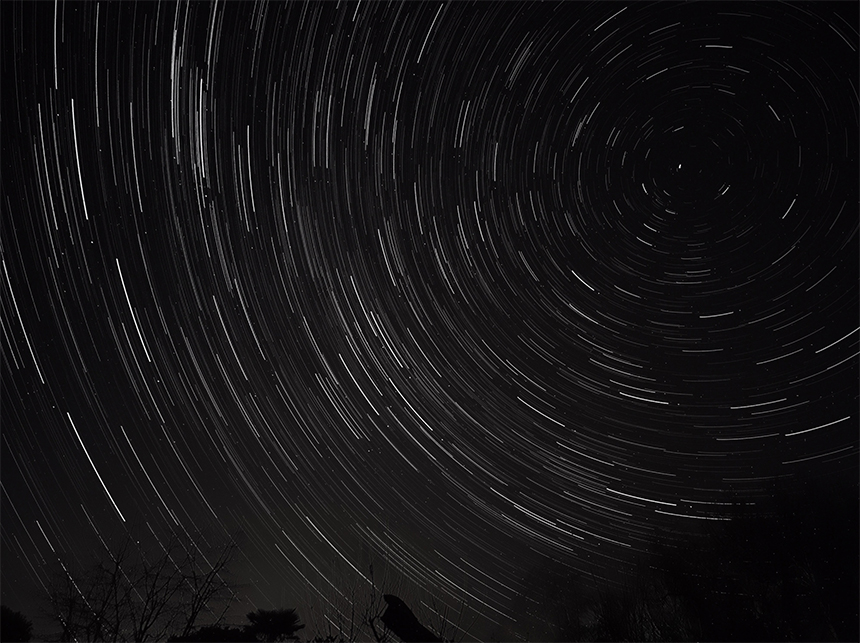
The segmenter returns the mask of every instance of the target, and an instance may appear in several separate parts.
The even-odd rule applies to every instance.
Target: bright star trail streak
[[[541,628],[512,607],[547,564],[614,582],[659,533],[669,538],[725,519],[735,501],[761,499],[776,480],[801,483],[829,473],[856,480],[858,472],[858,4],[438,3],[3,3],[2,376],[2,601],[32,614],[51,565],[97,549],[102,535],[196,533],[215,542],[241,532],[244,541],[233,575],[244,584],[238,613],[287,604],[311,621],[306,606],[365,579],[370,562],[453,607],[465,598],[479,637],[536,637]]]

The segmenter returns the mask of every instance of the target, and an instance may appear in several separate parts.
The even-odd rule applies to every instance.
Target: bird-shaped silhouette
[[[442,639],[420,623],[417,618],[404,601],[395,595],[385,594],[383,597],[387,604],[387,608],[380,619],[403,643],[442,643]]]

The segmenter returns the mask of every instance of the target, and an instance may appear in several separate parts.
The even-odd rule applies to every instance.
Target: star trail
[[[216,541],[241,532],[240,609],[293,605],[313,628],[313,610],[385,564],[396,581],[452,606],[466,602],[477,637],[534,638],[540,627],[512,607],[537,569],[548,564],[612,582],[654,542],[728,520],[733,502],[762,500],[775,481],[799,485],[831,473],[856,482],[858,471],[858,9],[856,3],[235,3],[3,3],[2,182],[2,603],[33,613],[55,561],[80,560],[125,530],[156,541],[178,532]]]

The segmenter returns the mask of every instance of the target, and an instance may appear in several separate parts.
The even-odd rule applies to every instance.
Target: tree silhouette
[[[0,641],[9,642],[23,642],[30,641],[32,634],[32,623],[21,613],[13,610],[5,605],[0,606]]]

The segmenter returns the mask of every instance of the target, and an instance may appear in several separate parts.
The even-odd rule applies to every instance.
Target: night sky
[[[858,469],[858,4],[393,3],[246,4],[2,3],[2,601],[33,618],[57,560],[83,562],[126,530],[145,541],[187,533],[213,544],[240,533],[241,556],[230,569],[241,586],[236,615],[257,607],[296,606],[312,633],[327,599],[384,566],[404,597],[469,605],[475,636],[533,636],[537,626],[511,606],[547,566],[613,582],[654,541],[725,519],[734,502],[761,500],[776,481],[803,483],[831,473],[856,481]]]

